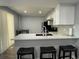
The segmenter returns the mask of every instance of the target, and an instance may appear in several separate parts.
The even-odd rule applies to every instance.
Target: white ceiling
[[[79,0],[0,0],[0,5],[3,6],[7,6],[14,10],[20,14],[24,16],[27,16],[25,15],[30,16],[44,16],[50,11],[54,9],[52,8],[55,8],[58,2],[72,3],[75,3]],[[42,14],[41,15],[37,12],[40,10],[42,11]],[[24,10],[27,10],[28,12],[26,15],[24,12]]]
[[[53,10],[53,7],[54,9],[57,4],[57,1],[55,0],[0,0],[0,5],[5,6],[7,6],[14,10],[20,14],[24,16],[27,16],[25,15],[30,16],[45,16],[49,11]],[[26,15],[24,12],[24,10],[27,10],[28,11]],[[42,12],[42,14],[39,14],[38,11],[41,10]]]

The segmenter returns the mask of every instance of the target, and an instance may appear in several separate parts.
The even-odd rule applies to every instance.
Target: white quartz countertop
[[[16,36],[15,39],[16,40],[43,40],[48,39],[46,40],[55,39],[79,39],[79,37],[71,36],[65,36],[59,35],[47,36],[36,36],[36,34],[20,34]]]

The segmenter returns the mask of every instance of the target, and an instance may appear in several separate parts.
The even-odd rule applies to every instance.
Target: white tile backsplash
[[[67,35],[71,34],[69,29],[72,28],[72,36],[73,34],[73,26],[70,25],[66,26],[68,25],[63,25],[59,26],[55,26],[58,27],[58,32],[50,32],[57,35]]]

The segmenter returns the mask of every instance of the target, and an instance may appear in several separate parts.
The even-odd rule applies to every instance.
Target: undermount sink
[[[54,36],[51,34],[36,34],[36,36]]]

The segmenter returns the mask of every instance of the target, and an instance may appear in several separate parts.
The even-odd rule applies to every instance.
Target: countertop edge
[[[26,41],[35,40],[76,40],[74,39],[78,40],[79,38],[51,38],[49,39],[14,39],[15,41],[20,40],[28,40]]]

